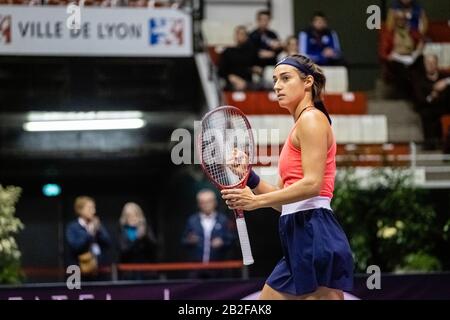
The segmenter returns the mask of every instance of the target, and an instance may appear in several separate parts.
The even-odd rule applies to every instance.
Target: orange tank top
[[[301,155],[301,150],[293,145],[291,141],[291,134],[295,127],[294,126],[284,144],[280,154],[279,163],[279,174],[282,180],[283,186],[286,187],[303,178],[302,162]],[[333,134],[333,141],[327,152],[327,157],[323,181],[319,195],[331,198],[333,197],[334,185],[336,170],[335,156],[336,154],[336,142]]]

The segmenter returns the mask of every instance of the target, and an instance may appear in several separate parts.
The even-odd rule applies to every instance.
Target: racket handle
[[[242,215],[242,217],[237,217],[236,222],[239,237],[241,249],[242,250],[243,262],[244,265],[250,265],[254,263],[254,260],[252,255],[251,248],[246,225],[245,219]]]

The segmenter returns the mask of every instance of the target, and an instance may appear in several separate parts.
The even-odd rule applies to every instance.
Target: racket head
[[[220,189],[242,188],[245,186],[254,161],[255,153],[254,139],[250,124],[244,113],[239,109],[233,106],[226,105],[218,107],[205,114],[201,121],[202,125],[200,133],[197,140],[197,149],[202,169],[211,181]],[[237,141],[233,140],[233,145],[237,145],[237,149],[244,153],[247,157],[246,163],[239,165],[244,172],[242,175],[230,174],[231,170],[227,170],[226,158],[232,154],[231,141],[227,140],[230,135],[225,130],[237,131],[231,132],[236,139],[236,134],[242,133],[244,136],[237,137]],[[223,161],[219,163],[212,162],[209,153],[215,152],[219,146],[219,159]],[[222,143],[212,138],[215,134],[224,140]],[[216,141],[209,143],[215,146],[209,147],[207,142],[212,140]],[[216,128],[212,125],[215,123],[219,125]]]

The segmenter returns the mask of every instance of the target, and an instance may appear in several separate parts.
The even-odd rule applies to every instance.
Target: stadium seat
[[[218,21],[204,20],[202,22],[202,32],[206,41],[209,46],[214,46],[218,45],[225,46],[230,46],[234,44],[233,36],[234,32],[234,28],[236,27],[236,23],[227,23]]]
[[[409,166],[410,148],[409,144],[403,143],[396,144],[388,143],[382,144],[337,144],[336,162],[337,166],[342,167],[350,166],[353,167],[370,167],[368,168],[385,166],[396,167]],[[258,175],[271,184],[276,185],[278,180],[278,155],[272,156],[269,148],[266,150],[259,147],[257,163],[253,168]],[[277,146],[281,151],[282,145]]]
[[[388,134],[387,117],[384,115],[333,115],[332,117],[334,130],[337,143],[362,143],[366,144],[371,143],[386,143],[388,140]]]
[[[446,140],[449,134],[450,126],[450,114],[449,114],[442,116],[441,119],[442,130],[443,138],[444,142]]]
[[[247,114],[252,114],[257,113],[258,103],[258,96],[259,92],[251,91],[226,91],[223,92],[225,104],[234,106],[240,109]]]
[[[208,53],[214,65],[217,66],[219,65],[220,57],[221,54],[224,49],[224,47],[222,46],[208,46]]]
[[[326,78],[326,82],[325,91],[327,94],[338,93],[344,93],[348,91],[348,71],[346,67],[340,66],[322,66],[321,68],[323,71]]]
[[[279,107],[276,95],[270,91],[250,91],[235,93],[237,92],[226,91],[224,94],[224,99],[226,104],[233,105],[240,108],[245,114],[288,114],[288,111]],[[328,111],[331,114],[362,115],[367,114],[367,98],[365,93],[361,92],[348,92],[340,94],[325,94],[323,98]]]
[[[408,165],[409,161],[410,148],[409,144],[403,143],[396,144],[388,143],[382,144],[337,144],[336,161],[338,166],[365,166],[374,167],[390,165],[391,166],[403,166]]]
[[[427,43],[425,46],[424,50],[424,54],[433,54],[437,56],[438,58],[439,65],[439,69],[444,70],[450,69],[450,43]]]
[[[361,92],[346,92],[341,94],[325,94],[323,98],[325,104],[329,113],[332,114],[363,115],[367,113],[367,97],[365,93]]]
[[[449,21],[431,21],[429,24],[428,28],[427,35],[433,42],[450,42],[450,26]]]
[[[362,144],[379,144],[387,143],[388,137],[387,119],[385,115],[332,115],[333,128],[336,138],[337,144],[345,144],[349,143]],[[293,125],[293,118],[289,115],[249,115],[248,118],[253,129],[263,129],[268,130],[277,129],[278,134],[271,137],[270,144],[282,145],[287,137]]]

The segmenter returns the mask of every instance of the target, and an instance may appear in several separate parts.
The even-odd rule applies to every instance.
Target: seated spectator
[[[151,227],[147,223],[145,216],[140,206],[132,201],[124,205],[120,219],[119,258],[119,263],[146,263],[155,262],[156,258],[156,238]],[[124,275],[127,280],[140,280],[156,276],[153,274],[147,274],[144,272],[127,272]]]
[[[423,35],[425,35],[428,29],[428,19],[424,9],[414,0],[395,0],[392,5],[388,12],[386,22],[386,26],[387,30],[392,31],[395,27],[395,15],[397,11],[402,11],[405,15],[407,22],[407,24],[410,29]]]
[[[299,48],[298,41],[297,37],[293,36],[289,36],[286,40],[286,41],[283,47],[284,50],[278,55],[278,61],[280,61],[285,57],[291,55],[299,54]]]
[[[219,74],[226,82],[225,90],[236,90],[241,91],[249,89],[256,89],[256,85],[253,82],[253,73],[255,72],[260,74],[262,69],[257,66],[258,61],[256,49],[248,39],[248,35],[245,26],[237,26],[235,29],[235,38],[236,46],[226,48],[221,55],[219,62]]]
[[[297,37],[293,36],[289,36],[283,46],[283,51],[278,54],[277,58],[277,62],[281,61],[284,58],[290,55],[298,54],[298,41]],[[275,66],[268,65],[263,68],[263,75],[259,82],[259,89],[269,90],[269,91],[273,90],[273,73]]]
[[[425,55],[423,61],[423,68],[419,68],[414,75],[413,82],[413,87],[414,101],[416,110],[421,116],[423,130],[425,143],[424,146],[425,149],[434,149],[440,146],[442,137],[440,119],[442,115],[450,113],[450,77],[446,76],[439,71],[438,66],[438,57],[435,55]]]
[[[424,46],[421,34],[409,28],[404,11],[399,10],[395,12],[395,26],[393,30],[386,33],[380,47],[381,52],[380,54],[381,58],[384,63],[384,76],[387,81],[392,83],[395,87],[403,93],[406,94],[411,90],[411,72],[418,64],[417,62],[422,53]]]
[[[326,16],[321,12],[315,12],[312,18],[311,25],[305,30],[300,32],[299,37],[299,50],[300,54],[308,56],[311,59],[318,65],[343,65],[344,61],[342,55],[338,36],[336,32],[328,28],[328,22]]]
[[[79,218],[69,224],[66,230],[66,239],[68,244],[69,254],[69,265],[79,265],[80,267],[83,280],[106,280],[106,277],[102,277],[98,272],[99,266],[106,265],[105,252],[111,245],[111,240],[107,231],[96,214],[96,209],[95,202],[92,198],[85,196],[81,196],[76,198],[74,205],[74,209]]]
[[[257,50],[258,54],[258,61],[259,66],[264,67],[268,65],[275,65],[277,62],[277,56],[282,50],[282,45],[277,34],[273,31],[269,29],[270,22],[271,16],[270,12],[266,10],[261,11],[257,12],[257,28],[250,33],[250,39],[254,45]]]
[[[228,259],[228,254],[234,240],[234,233],[231,227],[231,223],[227,217],[222,213],[216,211],[217,203],[216,194],[210,190],[204,189],[197,194],[198,212],[189,217],[182,236],[182,244],[187,250],[189,260],[197,262],[206,262],[224,260]],[[224,273],[219,270],[201,270],[192,272],[190,276],[194,278],[209,278],[221,276]]]

